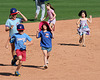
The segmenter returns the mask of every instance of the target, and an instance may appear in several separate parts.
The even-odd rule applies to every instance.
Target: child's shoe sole
[[[49,67],[46,65],[42,66],[46,69]]]

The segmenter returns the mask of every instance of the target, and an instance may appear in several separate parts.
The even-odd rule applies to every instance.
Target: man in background
[[[45,11],[45,1],[49,1],[47,0],[35,0],[36,8],[36,9],[35,19],[37,19],[40,12],[40,8],[42,11],[40,20],[42,21],[43,17],[44,19]]]

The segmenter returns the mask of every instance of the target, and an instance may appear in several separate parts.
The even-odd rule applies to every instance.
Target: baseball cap
[[[25,30],[24,27],[24,25],[22,24],[18,24],[17,26],[17,30],[20,31],[21,30]]]
[[[17,9],[15,8],[11,8],[10,11],[11,16],[12,15],[17,14]]]

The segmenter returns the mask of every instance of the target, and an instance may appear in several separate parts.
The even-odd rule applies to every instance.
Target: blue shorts
[[[49,52],[53,49],[51,48],[41,47],[42,50],[47,50],[47,52]]]

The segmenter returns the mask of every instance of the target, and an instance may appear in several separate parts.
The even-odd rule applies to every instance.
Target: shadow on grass
[[[65,46],[81,46],[78,44],[68,44],[62,43],[58,43],[58,45]]]
[[[35,21],[36,22],[41,20],[35,19],[28,19],[28,21]]]
[[[35,19],[28,19],[28,21],[35,21]]]

